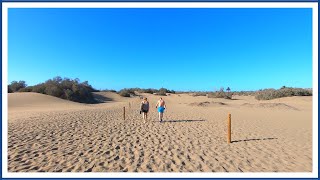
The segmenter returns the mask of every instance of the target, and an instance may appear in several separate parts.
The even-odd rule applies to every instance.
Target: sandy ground
[[[164,123],[158,123],[155,105],[159,96],[144,94],[149,99],[151,107],[148,121],[144,123],[139,112],[140,98],[124,98],[112,93],[99,93],[95,96],[106,102],[89,106],[35,93],[10,93],[8,99],[8,172],[15,172],[109,172],[312,172],[312,97],[290,97],[267,101],[256,101],[254,97],[238,96],[231,100],[208,98],[203,96],[195,97],[185,94],[164,96],[167,106],[164,118]],[[232,113],[232,143],[228,145],[226,135],[228,113]],[[123,106],[126,106],[126,120],[123,119]]]

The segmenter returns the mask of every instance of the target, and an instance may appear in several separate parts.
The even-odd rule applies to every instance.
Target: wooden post
[[[123,107],[123,117],[125,121],[125,107]]]
[[[227,141],[229,143],[231,143],[231,115],[229,112],[228,117],[228,126]]]

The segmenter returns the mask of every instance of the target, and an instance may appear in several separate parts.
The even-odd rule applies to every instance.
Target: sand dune
[[[224,106],[228,104],[221,102],[215,102],[211,101],[213,102],[206,101],[204,102],[191,103],[188,105],[193,106],[207,107],[210,106]]]
[[[247,107],[263,108],[277,109],[286,110],[298,110],[298,109],[292,106],[290,106],[284,103],[261,103],[255,104],[245,103],[241,105]]]
[[[127,98],[122,97],[119,95],[115,93],[111,92],[95,92],[93,93],[95,98],[95,99],[101,102],[117,101],[127,101]]]
[[[9,122],[18,119],[22,119],[25,117],[27,117],[35,115],[39,115],[43,113],[48,113],[56,111],[67,111],[77,109],[85,108],[89,107],[85,104],[78,103],[65,100],[51,96],[37,93],[25,92],[23,93],[9,93],[8,96],[8,117]]]
[[[17,108],[29,108],[33,107],[40,108],[45,108],[50,107],[50,108],[54,107],[69,106],[78,106],[81,104],[65,100],[51,96],[38,93],[27,92],[25,93],[9,93],[8,96],[8,106],[10,110],[13,110]]]
[[[99,98],[106,103],[87,105],[67,101],[44,95],[31,93],[17,93],[9,94],[8,145],[8,171],[13,172],[124,172],[311,172],[312,168],[312,97],[297,97],[285,98],[269,101],[257,101],[253,97],[239,96],[235,100],[211,99],[203,96],[195,97],[185,94],[174,94],[163,97],[167,103],[164,123],[158,123],[155,104],[159,96],[144,94],[149,99],[151,108],[147,122],[143,123],[139,110],[140,98],[123,98],[114,93],[97,93]],[[232,114],[232,144],[226,144],[226,120],[228,112]],[[299,111],[289,108],[275,111],[273,106],[296,107]],[[123,106],[126,106],[126,120],[123,119]],[[246,103],[265,107],[241,106]]]

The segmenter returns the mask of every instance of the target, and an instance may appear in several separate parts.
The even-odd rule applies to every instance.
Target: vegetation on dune
[[[27,86],[26,82],[24,81],[12,81],[10,85],[8,85],[8,93],[17,92],[21,89],[26,88]]]
[[[209,95],[209,92],[192,92],[191,95],[194,96],[207,96],[208,93]]]
[[[219,98],[232,99],[233,94],[234,95],[249,96],[254,96],[258,100],[268,100],[285,97],[298,96],[312,96],[312,89],[295,88],[283,86],[278,90],[274,89],[267,89],[256,91],[245,91],[231,92],[231,90],[228,86],[227,91],[226,93],[222,87],[219,91],[213,92],[209,92],[208,95],[209,98]]]
[[[97,91],[86,81],[82,82],[78,79],[62,78],[58,76],[54,78],[33,86],[27,86],[26,81],[12,81],[10,85],[8,85],[8,93],[21,92],[35,92],[45,94],[72,101],[83,103],[97,103],[92,93]],[[298,96],[312,96],[312,89],[308,89],[287,87],[284,86],[279,89],[267,89],[256,91],[237,91],[231,92],[230,86],[229,88],[228,86],[225,93],[223,86],[219,91],[214,92],[204,91],[179,91],[169,90],[165,88],[156,89],[150,88],[145,89],[139,88],[125,88],[118,91],[106,89],[101,92],[115,92],[124,97],[128,97],[135,96],[139,93],[147,93],[165,96],[168,93],[178,94],[185,93],[189,94],[192,96],[206,96],[209,98],[217,98],[232,99],[232,96],[235,95],[255,96],[256,100],[268,100],[285,97]]]
[[[210,93],[210,91],[177,91],[176,94],[189,94],[191,96],[195,96],[193,97],[200,96],[207,96],[208,93]]]
[[[228,99],[232,99],[232,94],[233,96],[232,92],[230,92],[230,87],[228,91],[229,91],[229,92],[225,92],[223,86],[219,91],[208,93],[208,98],[221,98]]]
[[[151,94],[164,95],[165,97],[166,93],[173,93],[174,95],[175,91],[173,90],[169,90],[165,88],[160,88],[159,90],[150,88],[145,89],[139,88],[125,88],[118,91],[118,93],[119,95],[124,97],[128,97],[138,95],[135,93],[149,93]]]
[[[126,97],[130,97],[136,95],[133,89],[128,89],[126,88],[121,90],[117,93],[121,96]]]
[[[158,92],[158,90],[156,89],[149,88],[147,89],[142,89],[139,91],[138,92],[142,93],[146,93],[153,94]]]
[[[233,95],[246,96],[254,96],[256,92],[257,91],[233,91],[233,93],[232,91]]]
[[[103,90],[98,91],[101,92],[110,92],[117,93],[117,91],[113,89],[105,89]]]
[[[311,89],[295,88],[287,87],[283,86],[283,87],[277,90],[273,89],[266,89],[258,91],[255,94],[255,98],[258,100],[268,100],[285,97],[298,96],[312,96],[312,91]]]
[[[10,88],[8,84],[8,93],[13,93],[13,92]]]
[[[80,82],[80,80],[76,78],[76,79],[62,78],[58,76],[52,79],[47,80],[46,82],[42,83],[32,86],[26,86],[25,82],[24,81],[20,81],[18,82],[14,81],[7,87],[9,88],[14,92],[35,92],[45,94],[72,101],[83,103],[96,103],[92,93],[96,91],[91,85],[89,85],[88,81]]]
[[[173,93],[174,95],[175,91],[171,90],[171,91],[165,88],[160,88],[158,92],[158,95],[166,96],[167,93]]]

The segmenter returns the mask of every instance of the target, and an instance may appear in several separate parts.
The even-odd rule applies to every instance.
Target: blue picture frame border
[[[0,23],[1,33],[1,61],[2,59],[2,2],[318,2],[318,0],[223,0],[202,0],[196,1],[198,0],[90,0],[92,1],[84,0],[30,0],[1,0],[0,15],[1,13],[1,25]],[[2,123],[0,124],[1,132],[0,137],[1,135],[0,161],[1,159],[0,165],[0,169],[1,173],[0,179],[11,180],[22,180],[29,179],[27,180],[34,179],[38,180],[41,179],[48,179],[53,180],[60,179],[64,180],[77,179],[86,179],[90,180],[101,179],[115,180],[128,179],[164,179],[168,180],[181,179],[219,179],[223,180],[238,179],[275,179],[277,180],[284,179],[288,180],[291,179],[295,180],[300,179],[319,179],[319,173],[317,174],[317,178],[49,178],[51,177],[45,178],[3,178],[2,167]],[[0,76],[1,80],[0,86],[2,91],[2,62],[1,65],[1,72]],[[1,109],[0,113],[1,119],[1,123],[2,121],[2,102],[0,105]],[[4,94],[1,93],[0,97],[2,101]],[[318,134],[318,151],[319,149],[319,132]],[[319,111],[319,95],[318,97],[318,113]],[[318,71],[319,69],[319,58],[318,60]],[[319,83],[319,72],[318,74],[318,85]],[[318,118],[318,131],[319,129],[319,120]],[[319,162],[319,151],[318,154],[318,164]],[[319,23],[319,13],[318,15],[318,25]],[[319,51],[319,45],[318,47],[318,53]],[[318,8],[319,10],[319,3]],[[319,38],[319,31],[318,36]],[[319,93],[318,89],[317,90]],[[319,163],[318,166],[319,168]]]

